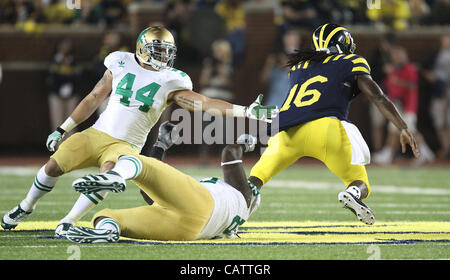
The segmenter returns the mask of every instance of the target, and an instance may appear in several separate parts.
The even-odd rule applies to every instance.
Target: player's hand
[[[247,134],[243,134],[239,136],[236,142],[236,143],[244,146],[244,152],[252,152],[255,148],[257,141],[256,137],[252,136],[254,135]]]
[[[250,215],[252,215],[256,210],[259,206],[261,202],[261,197],[260,192],[256,186],[249,180],[248,179],[249,186],[251,190],[252,194],[251,200],[249,208],[250,212]]]
[[[406,145],[408,144],[410,145],[414,155],[417,159],[419,156],[419,152],[414,136],[405,128],[406,129],[402,129],[400,135],[400,141],[401,145],[402,153],[405,153],[406,151]]]
[[[55,150],[55,147],[58,142],[62,140],[63,134],[59,131],[54,131],[53,133],[48,136],[46,143],[47,149],[52,152],[56,151]]]
[[[178,128],[175,124],[168,122],[170,121],[164,121],[160,126],[157,140],[155,144],[165,150],[169,149],[179,138],[179,132]]]
[[[247,118],[252,119],[263,121],[270,123],[271,123],[273,118],[275,118],[278,114],[279,110],[278,110],[277,106],[265,106],[261,105],[262,100],[264,95],[260,94],[257,98],[251,105],[246,108],[245,114]]]

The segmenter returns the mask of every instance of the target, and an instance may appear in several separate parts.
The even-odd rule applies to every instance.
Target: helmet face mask
[[[161,70],[165,68],[173,67],[174,62],[176,57],[176,48],[174,44],[168,43],[162,42],[164,43],[157,42],[153,42],[155,43],[150,43],[143,46],[140,52],[146,55],[145,56],[149,58],[145,61],[142,61],[143,63],[151,66],[157,70]]]
[[[145,64],[150,66],[158,71],[169,68],[173,67],[174,61],[175,61],[177,48],[176,48],[172,34],[168,30],[163,27],[150,27],[142,31],[137,40],[136,51],[136,55],[139,61]]]

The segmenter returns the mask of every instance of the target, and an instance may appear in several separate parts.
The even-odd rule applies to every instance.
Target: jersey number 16
[[[297,94],[298,84],[295,84],[292,88],[287,98],[280,111],[285,111],[289,109],[292,103],[297,107],[301,107],[308,106],[318,101],[321,95],[321,93],[316,89],[307,89],[310,85],[317,82],[324,83],[328,81],[326,77],[319,75],[317,75],[305,81],[300,87]],[[307,96],[312,96],[307,100],[303,101],[303,98]],[[295,94],[296,96],[294,100]]]

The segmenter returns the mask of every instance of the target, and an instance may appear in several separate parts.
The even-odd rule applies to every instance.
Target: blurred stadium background
[[[45,139],[70,113],[79,100],[89,93],[104,70],[103,59],[110,51],[121,50],[135,51],[135,36],[148,25],[164,25],[172,31],[176,38],[178,49],[175,67],[189,74],[194,83],[194,90],[245,105],[251,103],[259,92],[265,94],[265,102],[280,105],[284,97],[283,86],[273,81],[284,80],[286,70],[281,68],[285,53],[294,47],[310,47],[312,30],[323,23],[332,22],[344,25],[352,32],[357,44],[357,53],[367,58],[372,68],[372,75],[385,89],[387,95],[392,88],[386,81],[395,71],[401,78],[402,73],[391,51],[395,45],[403,47],[414,66],[411,80],[406,77],[406,87],[417,91],[407,98],[416,99],[417,105],[411,109],[417,116],[417,126],[434,155],[417,163],[448,164],[448,124],[442,124],[442,120],[447,121],[450,78],[449,54],[450,50],[450,0],[316,0],[167,0],[0,0],[0,62],[1,68],[0,101],[0,164],[44,163],[49,154],[45,147]],[[387,140],[388,129],[386,123],[380,122],[366,98],[358,97],[351,106],[350,119],[358,126],[373,152],[381,151]],[[198,159],[199,152],[202,162],[208,162],[206,156],[217,155],[220,149],[210,151],[199,145],[194,149],[181,146],[174,149],[171,154]],[[397,152],[395,162],[411,161],[411,153],[401,155]],[[83,129],[93,124],[97,116],[95,115],[78,128]],[[149,137],[147,147],[154,142],[154,130]],[[219,75],[223,75],[225,81],[218,82]],[[164,114],[162,120],[169,118],[171,114]],[[272,92],[278,90],[276,97]]]

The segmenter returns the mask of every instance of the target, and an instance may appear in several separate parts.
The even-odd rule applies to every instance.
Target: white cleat
[[[368,225],[372,225],[375,221],[375,219],[373,211],[365,204],[359,199],[354,196],[350,193],[346,191],[343,191],[338,194],[339,203],[340,201],[344,206],[344,208],[346,208],[350,210],[356,215],[359,220],[360,221]]]
[[[109,171],[100,174],[92,175],[87,175],[74,181],[71,186],[78,192],[85,193],[90,193],[102,191],[108,191],[116,193],[122,192],[125,190],[126,184],[125,180],[117,173],[113,171]]]
[[[120,236],[118,232],[113,230],[101,229],[95,229],[84,227],[72,227],[67,231],[66,238],[71,241],[77,243],[113,243],[118,242]]]
[[[33,210],[27,211],[23,210],[19,204],[11,210],[5,214],[3,218],[2,217],[1,225],[3,229],[8,230],[14,229],[22,220],[32,214]]]
[[[69,230],[70,229],[74,226],[73,224],[64,222],[62,222],[58,224],[55,231],[55,236],[59,237],[66,238],[66,235]]]

